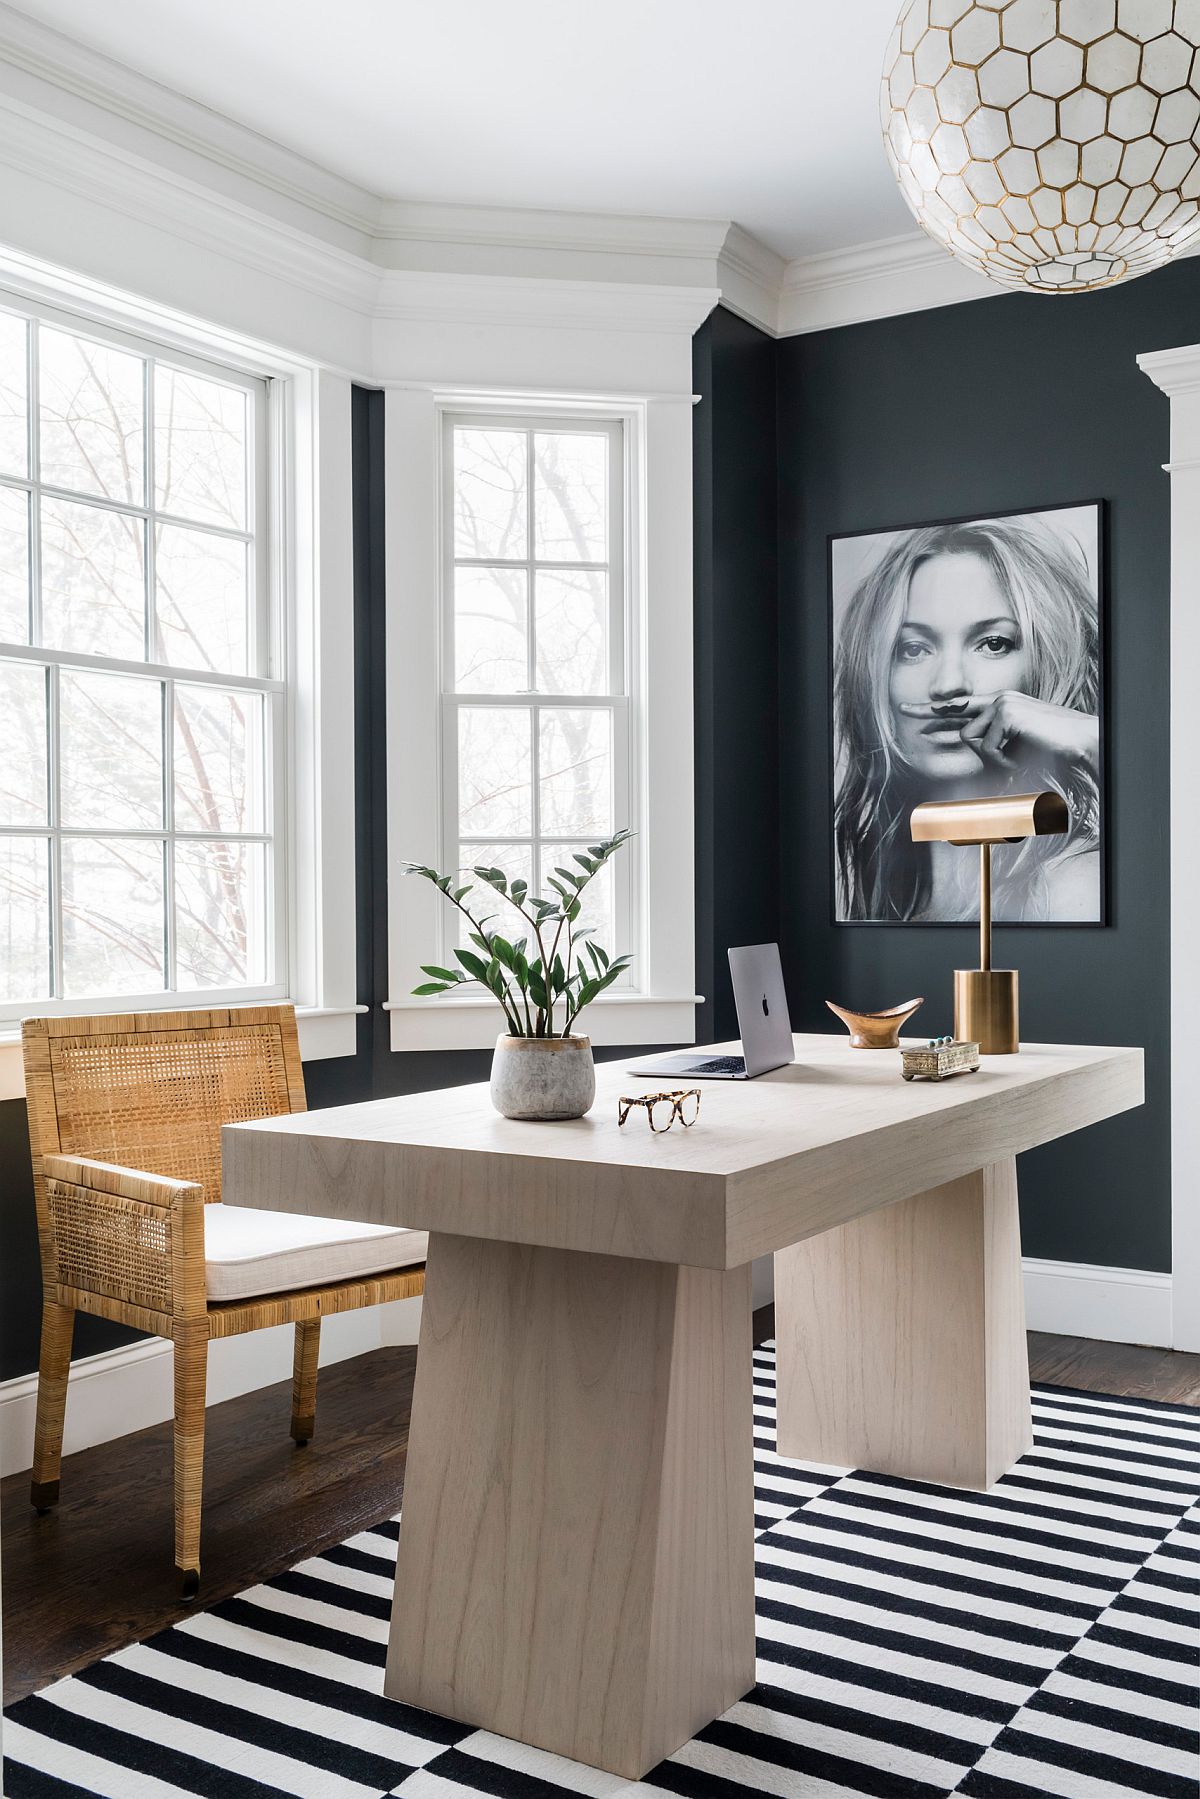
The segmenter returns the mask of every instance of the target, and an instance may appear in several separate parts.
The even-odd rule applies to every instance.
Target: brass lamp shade
[[[1053,790],[1035,794],[996,796],[964,801],[933,801],[920,804],[911,813],[911,840],[980,847],[980,969],[954,971],[954,1011],[956,1039],[978,1042],[981,1054],[1015,1053],[1019,1047],[1018,978],[1016,970],[994,970],[991,965],[991,851],[993,844],[1018,842],[1029,837],[1066,833],[1070,818],[1064,798]]]
[[[1018,841],[1028,837],[1063,833],[1068,829],[1069,817],[1066,802],[1060,794],[1049,791],[1035,794],[992,797],[963,801],[932,801],[919,804],[911,813],[911,835],[914,842],[946,841],[960,846]]]

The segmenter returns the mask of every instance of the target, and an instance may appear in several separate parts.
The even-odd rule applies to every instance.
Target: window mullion
[[[29,594],[28,598],[29,638],[30,645],[40,645],[42,636],[41,559],[41,510],[38,484],[40,473],[40,385],[38,321],[32,317],[28,320],[27,363],[27,390],[29,414],[27,440],[30,483],[27,518],[29,561]]]
[[[49,783],[50,929],[51,991],[54,998],[63,998],[63,937],[60,724],[60,669],[52,665],[47,668],[47,743],[49,763]]]
[[[526,531],[527,678],[527,687],[531,700],[529,711],[531,791],[530,799],[531,853],[530,880],[533,893],[541,892],[540,747],[540,710],[532,697],[536,690],[536,661],[534,592],[535,574],[535,477],[534,432],[531,428],[526,431],[526,478],[527,484]]]
[[[154,411],[154,361],[147,357],[145,364],[144,395],[144,496],[149,510],[144,527],[144,653],[148,663],[157,659],[156,604],[156,554],[157,546],[153,507],[156,494]]]
[[[169,679],[162,684],[162,744],[164,847],[164,915],[165,984],[168,991],[177,990],[177,941],[176,896],[174,738],[175,682]]]
[[[534,483],[535,462],[534,455],[534,431],[528,430],[526,434],[526,596],[527,690],[532,693],[536,686],[535,614],[534,597],[535,570],[534,563],[535,500]]]

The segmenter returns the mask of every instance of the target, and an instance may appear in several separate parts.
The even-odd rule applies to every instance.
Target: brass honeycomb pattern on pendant
[[[879,102],[886,150],[902,192],[920,225],[958,259],[1009,288],[1048,294],[1086,292],[1159,267],[1200,230],[1200,0],[910,0],[901,12],[885,55]]]

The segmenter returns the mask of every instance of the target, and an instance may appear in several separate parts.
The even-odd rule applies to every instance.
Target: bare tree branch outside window
[[[273,880],[267,749],[273,685],[260,667],[255,611],[254,383],[162,360],[152,352],[0,311],[0,1003],[261,987],[271,979],[267,903]]]
[[[620,496],[610,491],[614,427],[563,426],[481,419],[450,420],[452,685],[457,775],[457,840],[446,848],[465,867],[493,863],[537,888],[579,848],[625,825],[615,813],[621,673],[613,667],[614,594],[613,529]],[[612,867],[606,867],[588,888],[586,924],[610,933],[616,923]]]

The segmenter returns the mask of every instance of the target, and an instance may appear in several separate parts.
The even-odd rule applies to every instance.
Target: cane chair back
[[[31,1142],[35,1178],[40,1176],[42,1156],[59,1153],[75,1154],[200,1184],[206,1204],[221,1199],[221,1128],[223,1124],[305,1110],[306,1104],[294,1015],[290,1007],[260,1007],[232,1010],[28,1020],[24,1032]]]

